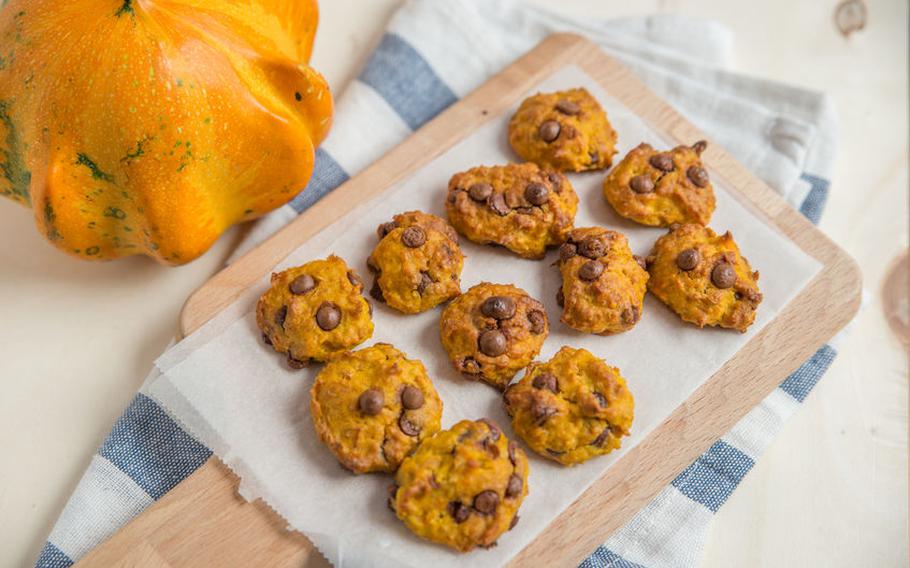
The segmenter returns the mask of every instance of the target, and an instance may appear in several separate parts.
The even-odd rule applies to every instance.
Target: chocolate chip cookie
[[[373,335],[370,303],[362,296],[363,284],[355,271],[350,269],[340,257],[331,254],[327,259],[311,261],[301,266],[272,274],[270,289],[260,297],[256,308],[257,322],[265,340],[278,352],[287,354],[289,365],[295,368],[305,366],[312,361],[324,361],[361,343]]]
[[[619,448],[623,437],[629,434],[634,414],[634,400],[620,372],[586,350],[564,347],[547,363],[532,363],[521,380],[508,388],[504,395],[505,408],[511,418],[513,429],[536,453],[565,465],[574,465]]]
[[[752,270],[746,258],[741,255],[738,247],[729,231],[719,236],[711,229],[694,223],[672,227],[669,232],[658,240],[646,261],[650,273],[649,290],[683,319],[700,327],[707,325],[735,329],[744,333],[753,322],[762,297],[757,285],[760,272]]]
[[[424,440],[439,430],[442,411],[442,403],[421,361],[409,359],[400,351],[388,344],[379,343],[370,347],[338,356],[326,365],[316,377],[311,393],[311,415],[317,435],[335,455],[341,464],[355,473],[378,472],[394,472],[405,458]]]
[[[642,260],[633,256],[626,237],[618,232],[596,227],[575,229],[569,234],[566,242],[560,247],[557,265],[562,277],[562,285],[557,294],[557,302],[563,309],[561,321],[576,330],[603,335],[618,333],[631,329],[641,318],[644,298],[649,277]]]
[[[481,380],[499,389],[504,389],[516,372],[528,365],[538,353],[549,331],[549,323],[543,305],[515,286],[494,284],[484,282],[473,287],[450,303],[443,312],[440,323],[441,340],[455,369],[471,380]]]
[[[519,507],[527,494],[528,461],[524,451],[502,433],[498,426],[488,420],[469,421],[464,420],[424,441],[413,455],[404,460],[395,477],[395,484],[390,488],[389,505],[410,530],[421,537],[463,552],[479,547],[488,548],[495,545],[498,538],[517,523]]]
[[[378,230],[380,240],[367,261],[370,269],[374,274],[374,283],[370,293],[373,297],[404,313],[411,314],[428,310],[460,294],[460,278],[464,257],[458,244],[456,231],[444,220],[436,216],[418,211],[412,211],[394,216],[393,220],[380,226]]]
[[[546,94],[537,94],[524,100],[509,124],[509,141],[515,152],[525,160],[537,163],[543,167],[575,172],[609,167],[616,150],[617,135],[599,102],[584,87]]]
[[[700,156],[708,144],[701,140],[692,146],[679,146],[669,151],[661,153],[644,143],[630,151],[605,179],[602,194],[619,215],[644,225],[667,227],[675,223],[691,223],[708,224],[715,208],[715,197],[708,173],[701,163]]]
[[[543,170],[533,163],[488,167],[477,167],[454,175],[449,182],[446,206],[449,222],[464,236],[476,243],[501,245],[525,258],[538,259],[543,257],[547,247],[557,245],[565,239],[565,235],[572,227],[578,204],[578,198],[568,179],[559,172]]]

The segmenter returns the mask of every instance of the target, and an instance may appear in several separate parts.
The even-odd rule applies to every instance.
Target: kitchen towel
[[[672,16],[656,16],[599,22],[574,20],[511,0],[410,0],[397,13],[366,67],[339,98],[333,131],[317,153],[315,173],[307,189],[286,206],[260,221],[236,254],[243,253],[408,136],[414,130],[479,85],[552,32],[570,31],[587,36],[629,67],[644,82],[816,223],[823,209],[833,164],[836,135],[833,109],[824,95],[725,71],[732,44],[731,34],[717,23]],[[833,360],[837,350],[830,344],[823,347],[720,440],[693,463],[640,512],[586,559],[582,566],[690,566],[696,564],[712,515],[723,504],[785,421],[795,411]],[[212,452],[183,431],[156,403],[140,392],[117,422],[90,465],[60,517],[37,561],[37,566],[69,566],[202,465]]]

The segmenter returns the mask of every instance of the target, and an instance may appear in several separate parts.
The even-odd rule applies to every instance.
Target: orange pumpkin
[[[182,264],[200,256],[230,225],[255,218],[289,201],[306,185],[313,168],[314,150],[330,128],[333,103],[325,80],[308,65],[318,17],[316,0],[0,0],[0,193],[33,209],[38,227],[58,248],[83,258],[102,260],[143,253],[167,264]]]

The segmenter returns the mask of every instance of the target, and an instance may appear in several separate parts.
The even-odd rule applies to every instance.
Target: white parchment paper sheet
[[[564,344],[586,348],[621,369],[636,399],[636,415],[631,434],[620,451],[568,469],[532,454],[528,496],[516,529],[503,535],[496,548],[460,555],[412,536],[385,506],[389,475],[354,476],[341,468],[315,435],[309,415],[309,390],[319,366],[301,371],[288,371],[283,358],[262,343],[253,312],[256,298],[267,289],[267,275],[230,308],[157,360],[162,377],[151,386],[151,394],[242,477],[241,493],[249,499],[261,497],[297,529],[307,534],[334,564],[348,566],[497,566],[507,562],[627,450],[639,442],[785,306],[820,269],[820,265],[744,206],[715,178],[718,206],[711,224],[719,233],[730,229],[760,277],[764,298],[755,323],[747,334],[689,326],[649,295],[645,303],[642,320],[632,331],[611,338],[577,333],[560,324],[555,296],[559,283],[554,251],[543,261],[522,260],[500,248],[478,246],[461,239],[466,258],[462,281],[463,290],[481,281],[514,283],[546,304],[552,329],[539,357],[547,360]],[[278,269],[337,253],[370,283],[364,262],[376,241],[375,228],[398,212],[419,209],[443,216],[446,184],[452,174],[479,164],[493,165],[517,160],[507,143],[507,111],[375,200],[360,206],[294,252]],[[374,307],[375,332],[368,344],[386,341],[425,363],[444,402],[443,427],[465,418],[492,417],[512,436],[498,393],[486,385],[466,381],[453,370],[438,339],[439,309],[412,316],[403,316],[380,304]],[[672,144],[611,97],[578,67],[568,66],[551,76],[531,92],[584,86],[601,101],[619,134],[619,159],[642,140],[663,148]],[[603,225],[626,233],[636,254],[645,255],[664,230],[641,227],[618,217],[601,197],[602,172],[569,176],[581,200],[575,226]]]

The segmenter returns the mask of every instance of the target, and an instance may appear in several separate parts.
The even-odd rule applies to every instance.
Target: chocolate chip
[[[500,330],[485,330],[480,336],[478,342],[480,351],[486,355],[492,357],[496,357],[505,353],[507,349],[507,340],[504,334]]]
[[[580,106],[575,102],[563,99],[557,102],[555,106],[556,110],[563,114],[568,115],[576,115],[580,113]]]
[[[594,260],[589,260],[580,267],[578,273],[579,278],[586,281],[592,281],[597,279],[604,271],[604,266],[601,262]]]
[[[523,487],[523,482],[520,476],[513,474],[509,479],[505,493],[506,498],[512,498],[516,497],[520,495]]]
[[[423,271],[421,273],[421,280],[416,289],[419,294],[423,294],[427,287],[433,284],[433,280],[427,272]]]
[[[559,249],[559,256],[560,260],[564,262],[573,257],[577,254],[577,246],[574,244],[566,242],[561,245]]]
[[[364,391],[358,399],[358,406],[361,412],[364,414],[372,416],[378,415],[382,410],[384,403],[384,396],[381,390],[371,388]]]
[[[601,408],[607,408],[608,404],[607,400],[603,394],[599,392],[593,392],[593,397],[597,400],[598,404]]]
[[[597,150],[590,150],[588,156],[589,156],[589,160],[592,165],[598,163],[599,159],[599,154]]]
[[[604,255],[606,251],[606,243],[601,239],[597,237],[590,237],[579,243],[577,250],[579,254],[590,259],[597,259]]]
[[[548,202],[549,198],[549,190],[544,184],[537,182],[532,182],[527,185],[524,192],[524,198],[533,205],[540,206]]]
[[[404,408],[408,410],[413,410],[421,408],[425,403],[423,392],[419,389],[413,386],[406,386],[401,393],[401,401]]]
[[[543,424],[548,418],[556,414],[559,411],[554,407],[542,401],[535,401],[532,406],[531,409],[532,418],[539,424]]]
[[[519,515],[515,514],[510,522],[509,529],[507,530],[511,530],[518,524],[519,520]]]
[[[631,178],[629,185],[633,192],[640,194],[653,193],[655,186],[649,175],[638,175]]]
[[[499,503],[499,496],[494,490],[486,490],[479,493],[474,497],[473,504],[474,509],[483,514],[494,514]]]
[[[562,184],[562,178],[559,173],[553,172],[547,173],[547,178],[550,183],[553,184],[553,188],[556,193],[560,193]]]
[[[556,301],[558,306],[560,307],[564,307],[565,300],[564,293],[561,287],[557,290],[556,297]]]
[[[514,441],[509,441],[508,446],[508,457],[510,462],[514,467],[516,464],[516,456],[517,446]]]
[[[674,168],[674,164],[672,158],[667,154],[656,154],[649,159],[650,165],[659,170],[666,172],[671,172]]]
[[[535,210],[533,207],[516,207],[515,210],[517,213],[527,215],[533,215],[533,214]]]
[[[732,265],[725,262],[721,262],[714,266],[711,275],[712,282],[718,289],[726,289],[731,287],[735,284],[737,277],[734,269]]]
[[[486,425],[490,432],[492,439],[495,441],[499,439],[501,435],[501,431],[497,425],[489,419],[485,418],[481,418],[477,421]]]
[[[422,246],[426,241],[426,234],[423,229],[417,226],[411,226],[402,231],[401,240],[404,245],[410,248],[416,248]]]
[[[470,509],[460,502],[458,501],[453,501],[448,504],[447,509],[448,512],[455,522],[459,524],[467,520],[470,514]]]
[[[375,278],[372,286],[370,290],[370,295],[375,299],[380,302],[385,302],[383,292],[379,283],[379,277]]]
[[[279,327],[283,328],[287,316],[288,310],[288,306],[284,305],[275,312],[274,319],[275,324]]]
[[[482,202],[489,198],[493,191],[492,184],[480,182],[474,184],[469,187],[468,191],[469,197],[475,201]]]
[[[609,436],[610,432],[610,428],[605,428],[590,444],[597,446],[602,446]]]
[[[457,199],[457,195],[453,192],[448,194],[447,198],[447,202],[450,203],[455,203]]]
[[[358,275],[354,271],[350,270],[347,273],[347,277],[349,281],[354,287],[358,287],[362,286],[362,282]]]
[[[330,331],[334,329],[340,324],[341,318],[341,311],[335,304],[328,302],[323,302],[319,307],[316,313],[316,321],[318,326],[325,331]]]
[[[633,258],[643,270],[647,270],[647,264],[646,259],[641,256],[637,255],[633,255]]]
[[[398,422],[400,430],[407,436],[416,437],[420,434],[420,427],[411,421],[404,415],[402,414]]]
[[[511,298],[504,296],[492,296],[484,301],[481,307],[481,311],[484,316],[494,318],[498,320],[503,320],[508,319],[514,316],[516,309],[515,302]]]
[[[288,287],[290,292],[295,295],[301,295],[306,293],[315,288],[316,282],[314,278],[307,274],[302,274],[291,281]]]
[[[542,374],[535,376],[531,383],[533,387],[540,390],[549,390],[554,393],[558,393],[559,391],[557,377],[550,373],[542,373]]]
[[[500,453],[499,447],[498,447],[493,439],[489,437],[483,439],[481,443],[482,447],[489,453],[492,459],[496,459],[499,457]]]
[[[546,328],[547,320],[545,313],[539,310],[533,310],[528,313],[527,317],[530,323],[530,330],[532,334],[538,335],[544,332]]]
[[[696,154],[701,155],[706,148],[708,144],[705,140],[701,140],[693,144],[692,148]]]
[[[678,268],[684,271],[690,271],[697,267],[700,261],[700,255],[696,249],[692,248],[689,248],[682,251],[677,255],[676,262]]]
[[[492,211],[501,216],[507,215],[510,211],[510,209],[506,203],[503,193],[498,193],[491,196],[488,201],[488,205]]]
[[[552,142],[558,138],[561,130],[561,127],[559,123],[553,120],[549,120],[542,123],[539,128],[539,135],[544,141],[548,143]]]
[[[377,234],[380,240],[397,227],[396,223],[392,221],[381,224],[377,229]]]
[[[387,505],[393,512],[397,509],[395,507],[397,492],[399,488],[396,484],[391,484],[388,488],[388,492]]]
[[[628,324],[632,324],[637,323],[640,317],[640,313],[638,308],[634,306],[631,306],[624,309],[621,315],[622,321]]]
[[[287,359],[287,363],[290,368],[297,370],[305,368],[309,366],[311,360],[300,360],[295,358],[288,352]]]
[[[461,372],[473,375],[479,374],[481,371],[479,364],[476,360],[470,357],[464,358],[461,363]]]
[[[268,335],[264,333],[262,333],[262,339],[265,344],[270,346],[274,344]]]
[[[704,168],[697,166],[692,166],[687,169],[686,175],[695,185],[701,188],[708,186],[709,182],[709,177],[707,172]]]

